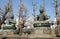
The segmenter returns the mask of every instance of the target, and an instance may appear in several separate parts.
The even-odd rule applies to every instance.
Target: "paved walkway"
[[[32,35],[28,36],[30,35],[25,36],[21,36],[21,37],[18,35],[9,35],[7,36],[3,36],[1,37],[0,35],[0,39],[2,39],[2,37],[9,37],[6,39],[60,39],[60,38],[56,37],[50,37],[47,35]]]

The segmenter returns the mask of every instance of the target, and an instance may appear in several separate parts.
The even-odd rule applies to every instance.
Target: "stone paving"
[[[56,37],[51,37],[47,36],[43,37],[45,36],[40,37],[39,35],[36,35],[36,37],[33,35],[28,36],[27,34],[27,36],[23,36],[15,35],[10,35],[6,36],[0,36],[0,39],[2,39],[2,37],[6,38],[7,39],[60,39],[60,38]]]

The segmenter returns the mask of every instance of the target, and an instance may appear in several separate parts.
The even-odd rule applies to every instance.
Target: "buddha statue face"
[[[42,6],[41,5],[39,10],[41,14],[44,12],[44,7]]]
[[[13,13],[10,13],[9,16],[12,20],[14,17]]]

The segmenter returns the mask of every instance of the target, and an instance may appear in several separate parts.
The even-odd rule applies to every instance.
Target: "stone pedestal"
[[[56,30],[51,30],[51,34],[52,36],[56,36],[55,31]]]
[[[35,29],[35,34],[51,34],[51,29],[48,27],[40,27]]]

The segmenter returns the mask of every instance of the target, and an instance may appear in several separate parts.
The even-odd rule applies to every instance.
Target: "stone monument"
[[[9,35],[13,34],[16,30],[16,24],[15,26],[16,22],[16,19],[15,21],[13,13],[10,13],[7,19],[8,21],[8,23],[2,24],[1,31],[6,34],[8,35],[9,33]]]
[[[35,30],[35,34],[46,34],[50,35],[51,34],[51,30],[50,27],[51,23],[49,23],[49,15],[48,17],[44,10],[44,7],[42,6],[40,6],[40,10],[39,8],[40,13],[41,14],[37,15],[37,21],[35,21],[34,26]]]

